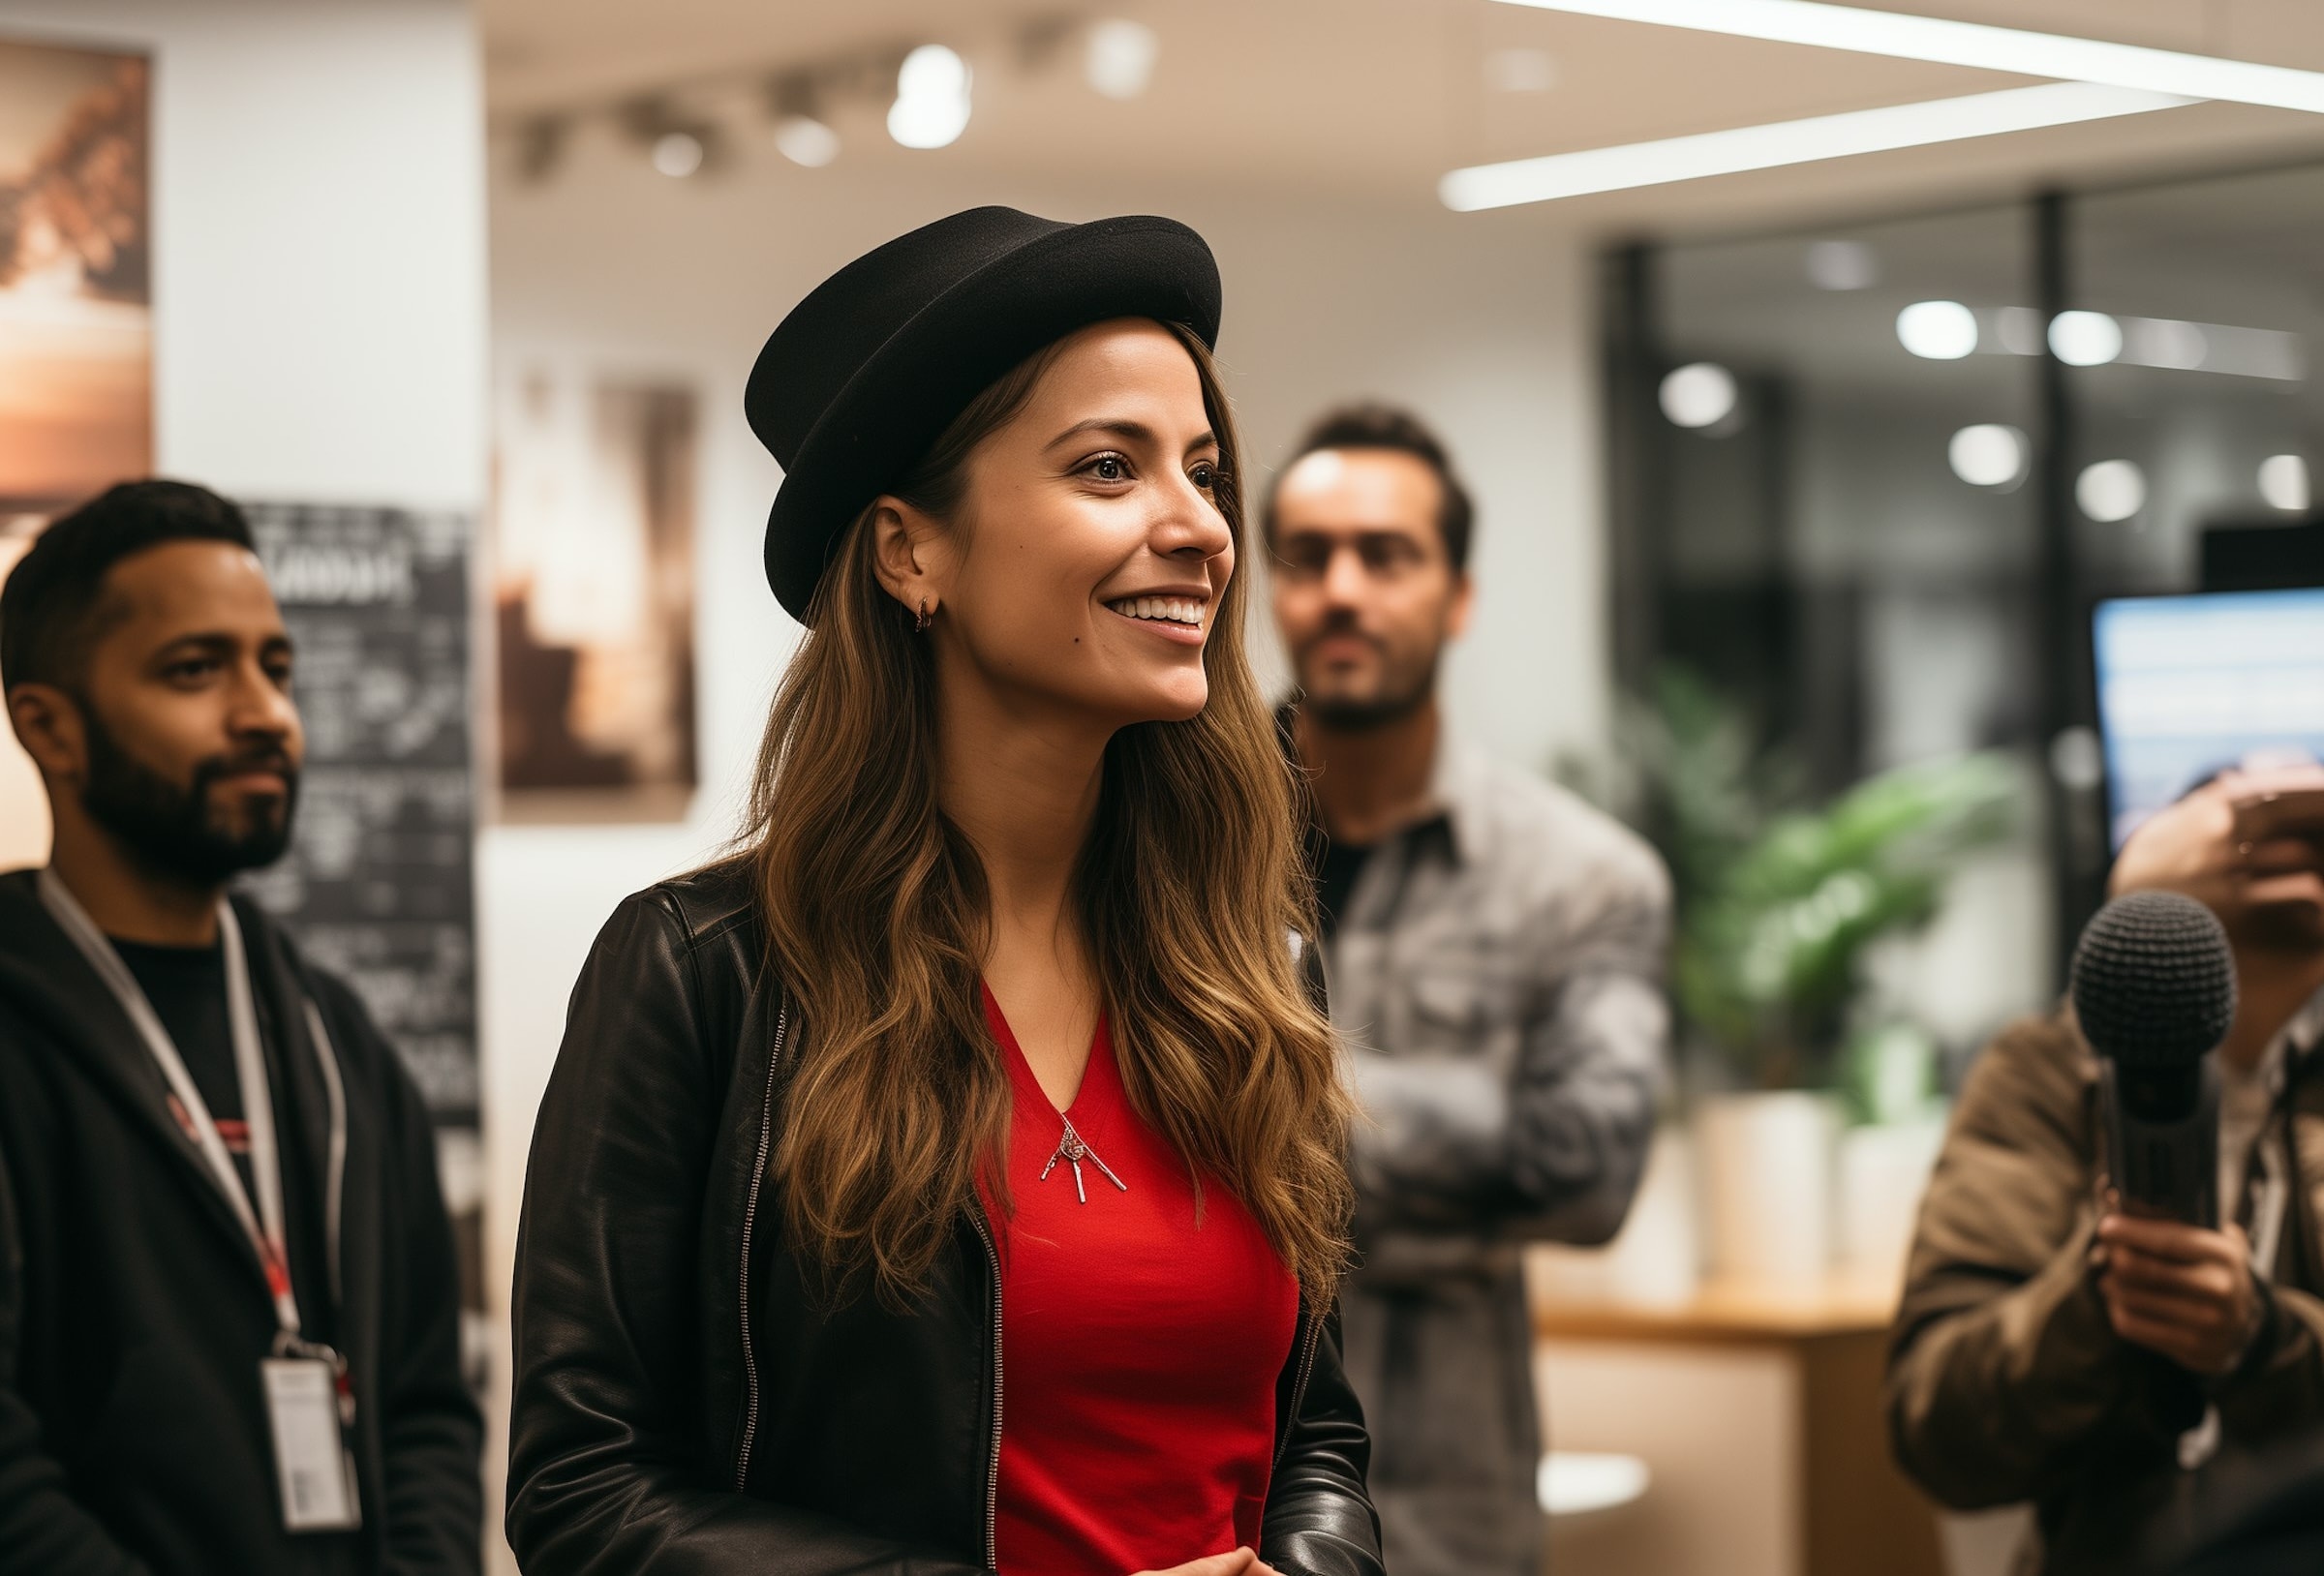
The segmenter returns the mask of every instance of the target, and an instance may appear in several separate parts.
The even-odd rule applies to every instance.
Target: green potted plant
[[[1837,1119],[1832,1094],[1850,1031],[1884,1027],[1859,1021],[1865,1001],[1865,956],[1877,941],[1925,925],[1939,911],[1948,877],[1964,858],[2009,835],[2019,781],[2006,758],[1987,753],[1887,770],[1817,805],[1782,754],[1762,748],[1741,712],[1690,672],[1669,668],[1657,676],[1650,699],[1625,703],[1617,728],[1619,779],[1600,787],[1660,848],[1672,870],[1677,909],[1671,975],[1684,1043],[1709,1053],[1716,1091],[1699,1100],[1696,1134],[1712,1259],[1723,1271],[1776,1283],[1819,1275],[1830,1255],[1829,1170]]]

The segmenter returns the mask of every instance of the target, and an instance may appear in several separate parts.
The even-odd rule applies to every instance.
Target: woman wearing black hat
[[[1349,1113],[1329,1027],[1304,989],[1295,940],[1307,913],[1287,771],[1244,655],[1235,439],[1208,355],[1219,321],[1215,264],[1194,232],[1159,218],[1067,226],[992,207],[947,218],[858,259],[810,294],[767,342],[746,394],[751,425],[786,469],[765,545],[775,593],[810,628],[774,702],[741,852],[624,902],[584,969],[535,1135],[517,1268],[508,1535],[527,1572],[845,1572],[1381,1576],[1361,1414],[1340,1374],[1331,1310],[1351,1196],[1339,1163]]]

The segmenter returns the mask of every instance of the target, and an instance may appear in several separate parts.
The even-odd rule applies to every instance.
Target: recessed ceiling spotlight
[[[2126,460],[2106,460],[2088,466],[2078,476],[2075,486],[2075,499],[2083,513],[2093,521],[2108,524],[2128,520],[2144,507],[2147,495],[2146,479],[2138,465]]]
[[[1973,486],[1992,488],[2003,487],[2019,479],[2024,474],[2027,449],[2025,434],[2009,425],[1986,423],[1969,426],[1957,431],[1949,441],[1947,455],[1950,468],[1959,479]]]
[[[2048,343],[2053,353],[2064,364],[2080,367],[2103,365],[2120,358],[2124,345],[2123,326],[2111,316],[2094,311],[2074,310],[2059,313],[2048,325]]]
[[[1697,362],[1679,367],[1666,376],[1658,388],[1658,402],[1667,418],[1682,429],[1697,430],[1716,426],[1734,411],[1738,402],[1737,387],[1731,372],[1717,363]]]
[[[2071,790],[2088,791],[2099,787],[2104,779],[2103,744],[2096,731],[2086,725],[2072,725],[2062,730],[2052,738],[2048,752],[2049,764],[2054,777],[2063,786]]]
[[[898,72],[897,96],[887,114],[887,127],[893,139],[907,148],[930,149],[947,146],[963,134],[970,116],[970,72],[960,54],[942,45],[923,45],[906,55]]]
[[[2269,457],[2258,467],[2258,484],[2265,502],[2280,511],[2305,514],[2312,505],[2309,470],[2304,456],[2286,453]]]
[[[1555,87],[1558,76],[1555,60],[1546,50],[1529,47],[1505,47],[1491,50],[1484,58],[1484,80],[1491,90],[1504,93],[1546,93]]]
[[[1819,288],[1833,291],[1850,291],[1868,288],[1879,281],[1878,256],[1865,243],[1844,240],[1818,240],[1806,248],[1805,264],[1808,279]]]
[[[1928,300],[1908,305],[1899,314],[1895,324],[1899,342],[1910,353],[1928,359],[1954,360],[1966,357],[1977,348],[1978,330],[1974,314],[1964,304],[1948,300]]]
[[[708,153],[703,137],[691,131],[674,130],[663,133],[654,140],[651,150],[651,163],[659,173],[675,179],[690,177],[702,167]]]
[[[1135,20],[1116,18],[1096,22],[1088,31],[1085,60],[1085,76],[1091,89],[1112,100],[1126,101],[1142,96],[1149,84],[1159,50],[1158,37],[1152,28]]]
[[[807,114],[791,114],[777,121],[772,134],[778,150],[791,162],[807,167],[821,167],[832,163],[840,152],[840,139],[835,130],[822,120]]]

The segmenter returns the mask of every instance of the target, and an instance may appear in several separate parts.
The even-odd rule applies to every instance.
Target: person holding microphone
[[[1239,451],[1209,356],[1220,319],[1216,265],[1193,230],[1157,217],[1070,225],[982,207],[910,232],[845,266],[795,307],[764,347],[745,396],[751,426],[786,470],[765,538],[769,582],[808,632],[775,697],[740,852],[623,902],[584,968],[535,1138],[518,1256],[508,1537],[531,1576],[631,1571],[1177,1576],[1382,1576],[1361,1414],[1341,1374],[1333,1307],[1347,1254],[1349,1094],[1300,956],[1312,923],[1288,770],[1245,655]]]
[[[2238,985],[2232,1020],[2217,1053],[2219,1227],[2137,1214],[2110,1187],[2101,1137],[2097,1062],[2069,1009],[2009,1026],[1979,1058],[1964,1087],[1920,1217],[1891,1350],[1886,1404],[1899,1461],[1941,1502],[1962,1509],[2034,1500],[2038,1533],[2020,1565],[2049,1576],[2125,1569],[2196,1527],[2259,1456],[2324,1421],[2324,815],[2297,809],[2324,793],[2324,767],[2225,772],[2145,823],[2125,842],[2110,879],[2113,893],[2174,892],[2204,904],[2224,926]]]

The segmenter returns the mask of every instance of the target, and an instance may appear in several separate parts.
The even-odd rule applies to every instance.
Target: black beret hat
[[[844,530],[874,498],[901,480],[977,395],[1035,351],[1091,323],[1139,316],[1184,325],[1214,349],[1222,302],[1215,260],[1200,234],[1176,221],[1150,216],[1116,217],[1076,226],[990,205],[958,213],[892,240],[843,267],[800,302],[775,330],[756,360],[744,396],[749,424],[785,470],[764,539],[765,568],[779,602],[803,622],[831,554]]]

